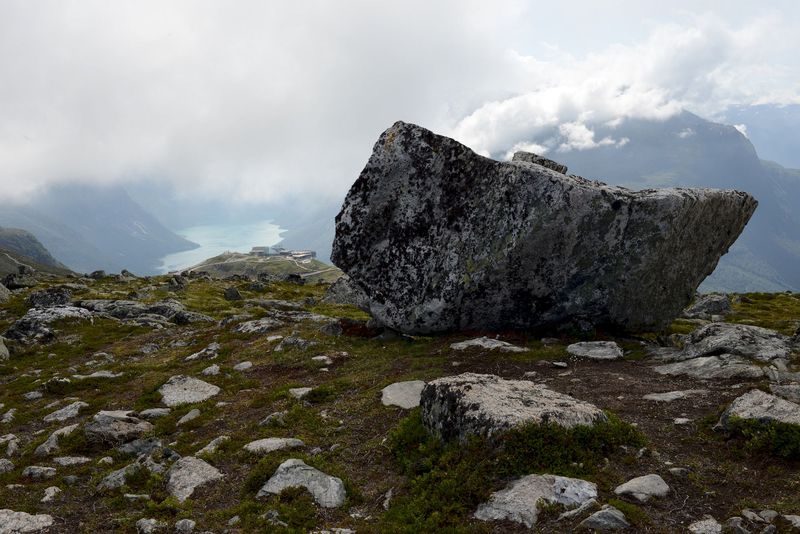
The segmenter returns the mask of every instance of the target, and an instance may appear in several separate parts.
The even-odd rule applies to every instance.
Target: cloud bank
[[[184,195],[257,203],[293,198],[340,197],[360,171],[378,134],[396,120],[412,121],[449,134],[485,154],[502,154],[522,147],[538,151],[588,150],[597,146],[625,144],[625,139],[595,136],[590,125],[630,117],[665,118],[684,108],[711,116],[734,104],[798,102],[800,71],[796,57],[798,27],[776,13],[734,21],[713,14],[697,15],[676,10],[620,16],[601,35],[592,20],[592,2],[566,1],[562,12],[547,12],[521,1],[302,2],[296,4],[243,0],[232,2],[201,0],[110,2],[98,0],[6,0],[0,4],[0,199],[24,199],[55,183],[117,183],[150,180],[167,183]],[[556,23],[568,20],[574,31],[566,32]],[[556,133],[541,141],[544,132]]]

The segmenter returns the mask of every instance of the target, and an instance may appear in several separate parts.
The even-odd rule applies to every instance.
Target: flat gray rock
[[[91,462],[91,458],[86,457],[82,456],[67,456],[63,457],[59,457],[53,458],[53,462],[57,465],[67,467],[69,466],[80,465]]]
[[[216,452],[220,446],[231,439],[230,436],[224,435],[216,437],[212,440],[204,447],[197,451],[196,456],[199,456],[205,454],[212,454]]]
[[[272,318],[263,318],[261,319],[248,321],[240,323],[234,328],[234,332],[246,334],[261,334],[273,331],[285,325],[284,321]]]
[[[623,513],[616,508],[610,505],[604,505],[600,510],[594,513],[580,523],[579,527],[584,529],[602,532],[626,529],[631,526]]]
[[[202,402],[216,395],[220,392],[220,388],[216,386],[195,378],[187,376],[180,375],[171,377],[158,391],[162,396],[162,402],[169,407],[173,407],[182,405]]]
[[[529,475],[513,481],[503,490],[493,493],[488,502],[480,505],[474,515],[475,518],[485,521],[495,521],[506,520],[524,524],[529,528],[533,528],[537,521],[539,509],[544,504],[556,504],[571,508],[577,507],[588,501],[597,497],[597,485],[583,480],[552,475]]]
[[[140,411],[139,416],[143,418],[148,420],[160,418],[166,416],[171,412],[171,408],[152,408]]]
[[[710,320],[714,315],[725,316],[730,314],[733,310],[728,295],[722,294],[706,294],[698,297],[693,304],[685,309],[682,315],[684,318]]]
[[[44,480],[52,478],[56,476],[56,469],[51,467],[39,466],[28,466],[24,468],[21,474],[22,478],[27,478],[33,480]]]
[[[732,403],[723,413],[719,422],[720,427],[728,429],[731,418],[750,420],[762,423],[778,422],[787,424],[800,425],[800,404],[794,403],[762,391],[754,389],[735,399]]]
[[[602,410],[591,404],[549,389],[543,385],[524,380],[506,380],[494,375],[466,373],[460,375],[441,378],[428,383],[423,390],[420,403],[423,423],[432,433],[447,441],[452,439],[465,440],[471,435],[493,436],[513,428],[530,423],[552,423],[568,428],[580,425],[591,426],[599,422],[604,422],[608,419]]]
[[[575,357],[596,360],[614,360],[623,358],[623,351],[614,341],[595,341],[593,342],[582,342],[571,344],[566,349],[569,354]]]
[[[419,380],[413,380],[411,381],[398,382],[389,385],[382,389],[382,396],[381,401],[384,406],[396,406],[405,409],[410,409],[419,406],[422,391],[426,382]]]
[[[152,424],[139,418],[135,411],[113,410],[111,411],[99,411],[84,428],[84,432],[88,441],[93,444],[114,445],[119,445],[138,438],[154,429]]]
[[[244,445],[243,449],[251,453],[265,455],[275,451],[293,448],[304,447],[304,442],[295,438],[274,438],[268,438],[256,440]]]
[[[662,477],[656,474],[648,474],[648,475],[637,477],[615,488],[614,493],[618,495],[631,497],[641,502],[645,502],[654,497],[663,497],[669,494],[670,489]]]
[[[529,351],[525,348],[516,346],[510,343],[484,336],[484,337],[477,338],[451,344],[450,349],[461,351],[476,348],[488,350],[498,350],[502,352],[520,353]]]
[[[758,204],[748,193],[704,189],[670,189],[634,191],[560,173],[561,169],[532,154],[517,152],[512,162],[499,162],[480,156],[462,144],[412,124],[397,122],[381,135],[366,166],[350,190],[337,217],[332,259],[370,298],[370,312],[380,323],[405,333],[427,333],[463,329],[488,330],[527,328],[569,322],[583,326],[603,325],[639,331],[664,329],[688,305],[700,284],[739,235]]]
[[[705,356],[728,354],[763,363],[767,363],[777,359],[787,359],[795,349],[789,337],[769,329],[748,325],[725,323],[711,323],[696,330],[690,334],[680,355],[680,359],[687,359]]]
[[[656,373],[672,376],[688,376],[700,379],[756,378],[764,377],[764,369],[760,366],[753,363],[749,360],[739,356],[725,354],[720,356],[712,356],[698,357],[681,361],[658,366],[653,368]]]
[[[43,421],[48,422],[62,422],[78,416],[81,409],[89,406],[88,402],[76,401],[54,412],[49,414],[43,418]]]
[[[191,496],[196,488],[223,478],[223,474],[214,467],[202,460],[195,457],[187,456],[179,459],[172,465],[167,474],[167,491],[180,502],[183,502]]]
[[[23,512],[18,512],[8,509],[0,509],[0,534],[19,534],[40,532],[50,527],[54,524],[54,520],[52,516],[45,514],[36,514],[34,515]]]
[[[256,497],[263,497],[270,494],[279,494],[288,487],[304,487],[309,491],[318,505],[325,508],[336,508],[345,503],[346,494],[343,482],[339,478],[328,475],[306,464],[300,459],[290,459],[282,462],[273,475],[258,492]]]
[[[642,399],[658,402],[670,402],[708,393],[708,390],[702,389],[694,389],[690,390],[673,391],[660,393],[653,393],[644,395]]]
[[[706,515],[700,520],[691,523],[688,527],[688,531],[692,534],[721,534],[723,529],[722,525],[714,518],[712,516]]]

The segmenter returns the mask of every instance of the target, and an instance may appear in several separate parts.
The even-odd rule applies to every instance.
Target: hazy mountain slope
[[[0,225],[23,228],[31,232],[57,257],[65,264],[74,270],[86,272],[98,269],[118,271],[124,268],[143,274],[155,273],[159,258],[170,253],[193,248],[194,244],[175,234],[165,227],[142,207],[133,201],[121,187],[106,188],[83,186],[69,186],[54,189],[25,206],[8,206],[0,208]]]
[[[13,228],[6,228],[0,227],[0,248],[23,256],[38,264],[63,269],[67,268],[53,257],[50,253],[39,241],[34,235],[25,230]]]
[[[760,156],[765,159],[779,162],[787,167],[800,168],[800,136],[798,136],[798,125],[800,125],[800,104],[782,106],[774,105],[763,105],[736,107],[727,110],[720,118],[721,122],[732,124],[740,124],[745,127],[747,136],[756,148]]]

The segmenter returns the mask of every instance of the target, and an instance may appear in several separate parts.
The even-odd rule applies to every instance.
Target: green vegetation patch
[[[764,423],[757,421],[731,417],[728,423],[732,436],[744,439],[746,449],[753,452],[766,452],[787,460],[800,460],[800,425],[777,422]]]
[[[492,492],[502,488],[512,478],[538,473],[597,479],[606,459],[624,446],[641,447],[646,442],[642,433],[613,414],[608,414],[609,420],[591,427],[583,426],[566,429],[555,424],[529,425],[511,431],[491,442],[484,438],[475,437],[466,442],[445,444],[426,431],[417,408],[389,434],[388,444],[401,472],[409,478],[404,494],[397,497],[384,518],[386,532],[437,532],[448,531],[449,526],[466,522],[479,504],[486,501]]]

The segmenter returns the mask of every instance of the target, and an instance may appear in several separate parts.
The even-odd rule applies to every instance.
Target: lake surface
[[[273,246],[281,240],[280,234],[286,230],[269,221],[263,221],[255,223],[223,225],[204,225],[191,227],[176,231],[176,233],[200,246],[196,249],[170,254],[162,258],[159,270],[164,273],[188,268],[197,264],[204,260],[228,251],[233,252],[248,252],[254,246]]]

